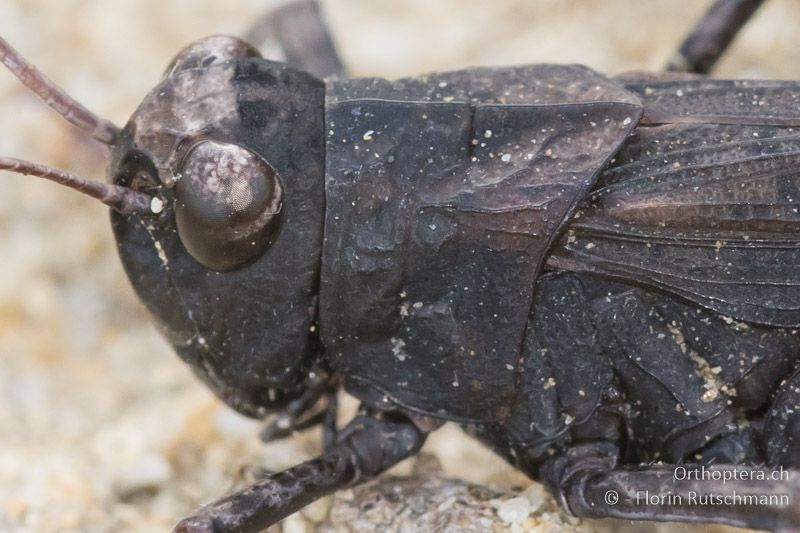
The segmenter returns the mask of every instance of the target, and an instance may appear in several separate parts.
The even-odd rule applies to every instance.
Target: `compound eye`
[[[246,149],[236,145],[205,140],[193,147],[183,161],[174,190],[176,226],[179,237],[190,254],[203,266],[218,271],[229,270],[246,264],[264,253],[277,226],[282,200],[282,187],[274,169],[262,159]]]

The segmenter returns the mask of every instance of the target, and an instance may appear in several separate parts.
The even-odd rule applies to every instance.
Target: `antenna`
[[[0,62],[8,68],[20,81],[69,122],[108,146],[113,146],[121,130],[111,122],[97,116],[76,101],[40,72],[6,41],[0,36]],[[90,180],[59,169],[15,158],[0,157],[0,169],[27,175],[31,175],[47,179],[76,190],[99,200],[123,214],[157,214],[164,208],[160,199],[127,187]]]
[[[161,211],[161,204],[158,198],[134,190],[130,188],[112,184],[108,184],[87,179],[56,168],[46,166],[15,158],[0,157],[0,169],[27,175],[31,175],[47,179],[81,192],[98,200],[124,214],[156,214]]]
[[[109,121],[99,117],[87,109],[71,97],[29,62],[5,40],[0,36],[0,61],[27,87],[41,98],[44,102],[72,124],[89,134],[95,139],[107,145],[113,145],[120,129]]]

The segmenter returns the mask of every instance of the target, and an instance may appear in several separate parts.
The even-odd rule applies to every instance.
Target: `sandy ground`
[[[316,431],[264,447],[256,437],[259,426],[221,406],[190,374],[155,332],[127,283],[115,252],[105,209],[99,204],[37,180],[3,173],[0,200],[0,531],[162,531],[199,504],[223,493],[248,465],[259,464],[277,470],[306,458],[320,448]],[[638,68],[659,69],[706,3],[695,0],[648,1],[510,0],[332,0],[323,2],[345,61],[355,75],[399,76],[474,65],[542,62],[580,62],[609,73]],[[265,0],[117,0],[4,0],[0,6],[0,33],[90,109],[122,124],[177,50],[194,39],[213,33],[244,33],[251,21],[275,3]],[[10,76],[0,72],[0,154],[27,158],[100,179],[104,174],[104,149],[82,137],[26,92]],[[770,0],[717,70],[719,76],[800,78],[800,0]],[[424,450],[438,458],[445,474],[504,490],[531,484],[455,428],[449,427],[433,436]],[[326,516],[328,502],[285,524],[285,531],[309,531]],[[557,515],[546,527],[529,520],[523,528],[573,528]],[[491,527],[503,530],[503,522],[489,509]],[[670,526],[636,527],[632,530],[673,531]],[[415,465],[409,461],[398,473],[409,472]],[[595,530],[597,524],[583,524],[582,530]]]

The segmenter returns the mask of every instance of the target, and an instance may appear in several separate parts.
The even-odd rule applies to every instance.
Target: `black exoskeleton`
[[[257,531],[325,494],[374,476],[417,452],[428,434],[445,421],[455,421],[548,488],[576,516],[715,522],[777,530],[797,527],[800,516],[800,82],[723,81],[685,74],[630,74],[612,79],[581,66],[540,65],[462,70],[400,80],[321,78],[261,57],[253,47],[236,38],[219,36],[201,40],[180,53],[122,131],[88,113],[26,64],[3,40],[0,59],[68,119],[111,147],[110,186],[18,160],[1,159],[2,166],[60,181],[97,197],[113,207],[112,224],[123,264],[138,294],[175,350],[222,400],[248,417],[274,416],[264,435],[273,438],[322,422],[329,429],[325,454],[212,504],[177,526],[180,531]],[[298,41],[287,37],[288,57],[331,75],[341,67],[314,10],[305,5],[286,20],[301,21],[324,58],[315,62],[294,49]],[[335,393],[340,386],[362,401],[362,412],[337,434]],[[759,2],[726,2],[725,20],[742,25]],[[710,67],[709,48],[686,45],[682,64]],[[723,47],[733,37],[730,28],[712,24],[711,41]],[[708,473],[709,479],[678,475],[693,468]],[[736,493],[766,498],[713,500]],[[647,493],[677,496],[654,502]]]

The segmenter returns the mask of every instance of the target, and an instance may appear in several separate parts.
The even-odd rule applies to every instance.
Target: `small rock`
[[[337,497],[342,500],[345,501],[350,501],[354,500],[355,496],[354,491],[351,489],[347,489],[337,492]]]
[[[300,513],[296,513],[284,519],[281,524],[283,533],[308,533],[312,530],[302,517]]]
[[[534,483],[527,488],[521,495],[523,497],[530,503],[530,512],[533,513],[537,512],[547,500],[547,495],[543,486],[538,483]]]
[[[12,498],[5,503],[5,507],[10,517],[18,522],[21,522],[26,513],[28,509],[26,502],[21,499],[16,498]]]
[[[330,497],[323,497],[303,508],[301,512],[304,517],[308,519],[311,523],[316,524],[320,523],[328,517],[332,503]]]
[[[563,510],[559,510],[558,516],[561,522],[573,526],[578,526],[581,524],[581,520],[579,518],[572,515]]]
[[[225,408],[219,408],[213,414],[213,428],[223,437],[227,439],[235,439],[254,438],[262,424],[258,421],[247,418],[231,409]]]
[[[130,464],[121,472],[120,476],[115,483],[115,491],[122,497],[128,496],[145,490],[157,488],[167,482],[172,478],[172,468],[164,457],[155,453],[148,453],[138,458]]]
[[[530,515],[531,509],[531,503],[526,497],[515,497],[510,499],[500,501],[494,504],[498,515],[502,520],[508,523],[518,523],[523,521]]]

